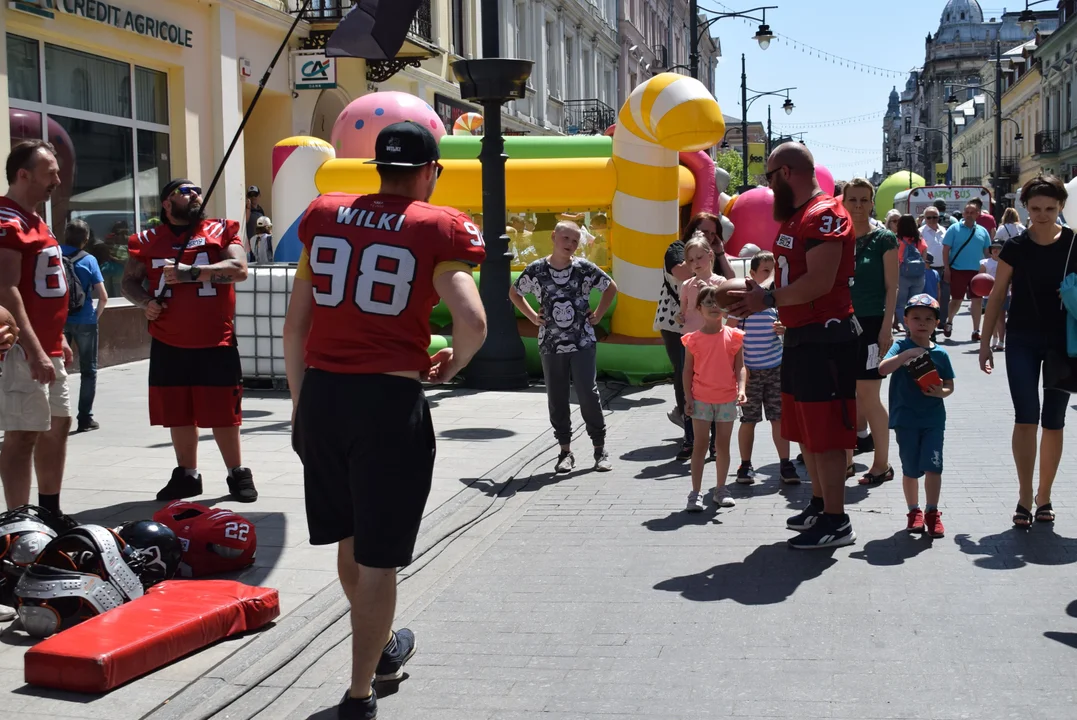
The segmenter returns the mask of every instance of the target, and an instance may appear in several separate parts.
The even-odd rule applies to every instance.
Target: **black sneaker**
[[[157,493],[156,500],[169,501],[202,495],[202,476],[191,477],[186,474],[186,469],[182,467],[175,468],[167,485]]]
[[[345,691],[344,696],[338,706],[336,717],[342,720],[376,720],[378,714],[376,693],[372,687],[371,694],[368,698],[361,699],[353,698],[349,695],[349,691]]]
[[[857,437],[856,446],[853,455],[873,452],[875,448],[874,437],[870,434],[865,437]]]
[[[782,460],[780,463],[780,479],[782,483],[790,485],[799,484],[801,479],[794,464],[789,460]]]
[[[231,475],[227,478],[227,483],[231,497],[240,502],[248,503],[255,502],[258,498],[258,493],[254,483],[252,472],[247,468],[241,467],[234,470]]]
[[[399,680],[403,675],[403,667],[415,653],[416,645],[414,633],[409,628],[401,628],[394,632],[396,646],[392,654],[384,650],[375,671],[375,681],[380,682]]]
[[[797,536],[789,539],[788,544],[795,549],[822,549],[838,547],[853,544],[856,539],[856,535],[852,528],[850,519],[847,514],[839,515],[822,514],[814,525]]]
[[[675,457],[676,461],[683,461],[690,460],[693,451],[693,447],[692,443],[684,442]]]
[[[61,512],[53,512],[46,510],[47,517],[43,517],[48,525],[59,533],[66,532],[79,526],[79,522],[68,515]]]
[[[736,482],[740,484],[753,484],[755,472],[751,462],[745,461],[739,465],[736,475]]]
[[[812,527],[817,521],[820,515],[822,515],[824,506],[822,498],[813,496],[807,506],[799,513],[791,517],[787,520],[787,528],[792,530],[805,531]]]
[[[86,422],[80,422],[77,427],[76,432],[80,433],[85,432],[96,430],[100,428],[100,424],[92,419]]]

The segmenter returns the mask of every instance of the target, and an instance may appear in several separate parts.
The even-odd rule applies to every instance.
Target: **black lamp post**
[[[508,248],[509,239],[506,233],[506,200],[504,138],[502,132],[502,106],[506,101],[526,98],[525,84],[533,68],[533,61],[500,58],[498,0],[481,0],[483,59],[456,61],[451,65],[464,99],[482,104],[485,128],[479,159],[481,164],[484,229],[492,231],[485,236],[487,255],[481,269],[480,294],[487,317],[488,333],[485,343],[464,371],[464,385],[477,389],[500,390],[527,388],[528,382],[525,351],[518,331],[514,310],[508,296],[512,256]]]
[[[699,42],[701,33],[706,31],[709,27],[720,19],[729,18],[742,18],[761,23],[753,37],[757,42],[762,50],[766,50],[775,37],[766,21],[765,12],[769,9],[778,9],[777,6],[762,6],[742,11],[719,13],[711,13],[711,17],[700,27],[698,21],[699,9],[697,0],[689,0],[689,22],[690,44],[689,64],[691,77],[699,80]],[[754,17],[748,13],[752,13],[762,11],[762,19]]]
[[[769,96],[784,96],[785,100],[782,107],[787,114],[791,114],[795,106],[789,97],[788,92],[797,88],[790,87],[772,91],[758,92],[746,87],[746,63],[745,56],[742,52],[742,74],[741,81],[742,103],[742,119],[741,123],[742,141],[742,156],[743,184],[739,191],[744,192],[751,187],[748,176],[749,157],[748,152],[748,130],[747,113],[751,103],[762,97]],[[749,99],[748,92],[755,93]]]

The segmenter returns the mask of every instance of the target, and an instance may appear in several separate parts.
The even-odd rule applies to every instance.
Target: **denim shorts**
[[[1044,336],[1037,333],[1013,332],[1008,329],[1005,353],[1007,378],[1014,410],[1016,424],[1040,425],[1046,430],[1060,430],[1064,428],[1070,395],[1062,390],[1042,388],[1040,379],[1041,369],[1047,355],[1048,343]],[[1041,409],[1041,387],[1043,400]]]
[[[943,473],[943,450],[944,428],[895,428],[895,432],[903,475],[912,478],[921,478],[926,472]]]
[[[733,422],[737,420],[738,414],[738,407],[736,402],[732,402],[719,404],[714,404],[695,401],[693,408],[692,419],[709,422]]]

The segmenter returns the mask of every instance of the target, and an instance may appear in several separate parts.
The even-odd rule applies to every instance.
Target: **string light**
[[[811,122],[793,123],[786,123],[783,127],[806,129],[832,127],[877,121],[885,115],[885,111],[876,111],[876,112],[844,118]]]
[[[839,152],[853,154],[881,154],[881,148],[854,148],[836,145],[813,140],[806,143],[813,148],[823,148]],[[776,129],[775,133],[781,135],[785,135],[792,134],[780,129]]]

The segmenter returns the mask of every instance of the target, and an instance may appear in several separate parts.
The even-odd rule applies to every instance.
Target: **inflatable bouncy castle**
[[[722,139],[725,128],[720,107],[701,82],[669,72],[646,81],[634,90],[606,136],[522,136],[505,138],[507,225],[514,272],[550,252],[552,229],[560,219],[572,219],[585,230],[579,253],[609,271],[619,286],[618,298],[602,320],[597,362],[600,372],[635,383],[666,376],[672,371],[659,335],[652,329],[663,273],[662,262],[667,245],[679,238],[684,222],[697,212],[739,214],[745,227],[726,248],[731,254],[748,241],[768,250],[773,242],[768,222],[774,198],[768,189],[756,189],[738,198],[725,194],[729,174],[717,169],[706,151]],[[468,118],[449,134],[432,107],[414,96],[394,91],[366,95],[350,103],[334,124],[329,143],[308,137],[287,138],[276,145],[273,161],[274,220],[284,232],[277,242],[276,260],[295,263],[301,251],[296,229],[304,209],[320,192],[376,193],[380,182],[375,167],[363,163],[373,155],[374,139],[383,127],[406,119],[429,126],[439,140],[444,170],[430,202],[462,209],[483,226],[481,169],[479,163],[481,116]],[[432,351],[451,343],[450,316],[441,305],[432,315]],[[520,317],[520,327],[532,371],[540,371],[534,327]],[[727,240],[738,221],[721,218]],[[265,334],[276,336],[277,319],[264,322]],[[486,234],[503,231],[486,226]]]

